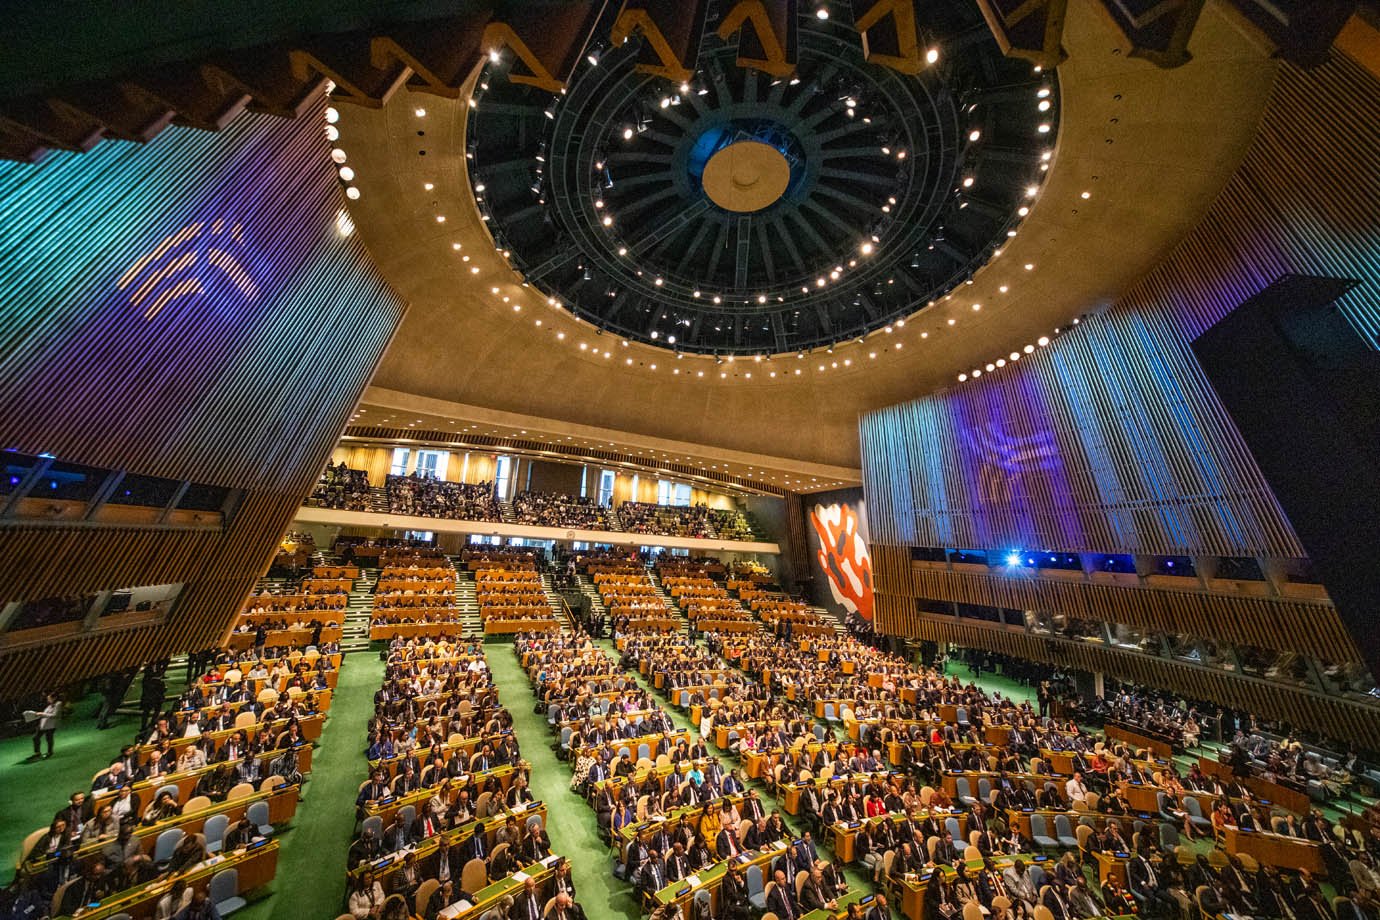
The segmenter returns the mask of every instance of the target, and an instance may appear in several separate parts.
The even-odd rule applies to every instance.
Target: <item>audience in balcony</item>
[[[438,518],[499,522],[501,518],[499,507],[494,495],[493,482],[462,483],[421,477],[415,474],[407,476],[388,476],[386,484],[389,513]]]
[[[366,471],[351,469],[342,461],[338,466],[328,463],[306,504],[312,506],[354,511],[369,511],[369,485]]]
[[[705,505],[674,506],[628,501],[619,506],[618,515],[625,531],[632,533],[712,539],[749,540],[755,539],[751,526],[741,511],[727,509],[712,509]]]
[[[558,493],[523,491],[513,499],[513,510],[518,523],[545,526],[605,530],[609,529],[604,510],[590,498]]]

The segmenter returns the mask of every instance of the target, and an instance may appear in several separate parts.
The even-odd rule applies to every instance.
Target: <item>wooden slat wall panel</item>
[[[1169,257],[1107,310],[1058,338],[1052,346],[955,389],[867,415],[860,421],[864,485],[869,508],[880,631],[976,646],[1109,674],[1221,702],[1372,746],[1380,745],[1380,722],[1372,707],[1141,655],[918,613],[920,599],[1051,610],[1156,630],[1179,631],[1346,661],[1357,660],[1356,645],[1333,607],[1271,599],[1180,596],[1150,588],[1120,588],[1088,582],[1039,584],[911,566],[909,546],[1288,558],[1305,554],[1236,429],[1188,349],[1193,338],[1286,272],[1350,277],[1361,283],[1337,303],[1349,320],[1372,341],[1380,341],[1380,185],[1373,167],[1380,157],[1380,79],[1340,53],[1329,62],[1308,72],[1283,64],[1258,135],[1240,167],[1203,220]]]
[[[879,597],[877,627],[887,633],[943,643],[950,642],[1083,671],[1104,673],[1122,680],[1168,689],[1195,699],[1206,699],[1272,719],[1278,719],[1335,738],[1345,739],[1372,749],[1380,746],[1380,722],[1373,707],[1265,681],[1094,645],[1033,635],[1013,629],[947,619],[918,613],[904,598]]]
[[[1164,262],[1108,311],[1061,336],[1052,347],[955,389],[864,416],[861,422],[865,484],[875,542],[902,545],[1232,556],[1298,557],[1305,554],[1252,458],[1188,348],[1190,339],[1286,271],[1356,277],[1363,282],[1339,303],[1354,323],[1372,337],[1380,336],[1380,257],[1375,231],[1380,195],[1373,165],[1380,157],[1380,81],[1342,55],[1309,73],[1284,65],[1258,138],[1205,220]]]
[[[337,233],[335,219],[343,204],[323,130],[320,101],[298,121],[245,115],[220,135],[173,128],[148,145],[106,144],[86,155],[56,154],[38,165],[0,164],[0,351],[0,426],[5,446],[93,465],[243,489],[245,498],[222,533],[11,526],[0,528],[0,600],[28,599],[168,582],[188,585],[167,623],[15,652],[0,659],[0,697],[218,642],[318,474],[401,320],[405,305],[378,275],[358,238]],[[158,291],[192,278],[203,293],[170,301],[149,319],[148,307]],[[189,242],[139,267],[170,236],[199,225]],[[147,299],[135,304],[131,295],[163,268],[170,272]]]
[[[1049,611],[1081,619],[1106,621],[1166,633],[1186,632],[1192,635],[1302,654],[1335,662],[1359,662],[1359,653],[1333,606],[1289,599],[1171,591],[1154,588],[996,576],[935,570],[914,566],[901,595],[1010,609]]]

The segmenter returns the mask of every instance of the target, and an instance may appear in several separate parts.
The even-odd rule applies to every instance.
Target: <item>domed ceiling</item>
[[[779,77],[735,64],[739,49],[707,29],[691,78],[680,84],[636,71],[638,42],[592,48],[561,96],[508,79],[512,55],[495,56],[480,73],[465,131],[475,201],[497,245],[529,283],[576,315],[622,337],[696,354],[772,354],[826,346],[865,335],[919,309],[972,276],[1012,235],[1050,162],[1057,125],[1057,80],[1024,61],[1003,57],[974,3],[933,3],[920,6],[919,33],[950,39],[927,49],[923,70],[913,76],[866,61],[857,30],[837,16],[801,16],[795,72]]]
[[[1191,39],[1191,62],[1169,70],[1126,56],[1112,27],[1093,5],[1070,4],[1062,41],[1069,54],[1055,75],[1003,58],[972,3],[922,4],[933,46],[939,59],[912,78],[861,61],[860,39],[845,3],[830,3],[831,19],[814,21],[814,5],[801,7],[798,82],[735,66],[716,36],[707,34],[687,85],[629,73],[623,50],[593,45],[599,65],[581,62],[565,94],[539,93],[505,76],[507,53],[475,74],[457,100],[398,91],[381,110],[342,106],[335,129],[357,192],[348,214],[388,281],[410,304],[365,402],[381,409],[546,432],[562,438],[597,429],[599,440],[683,455],[717,450],[793,477],[840,479],[858,466],[857,415],[957,383],[957,376],[1018,353],[1117,297],[1159,261],[1200,219],[1251,143],[1274,76],[1270,52],[1216,6],[1205,7]]]

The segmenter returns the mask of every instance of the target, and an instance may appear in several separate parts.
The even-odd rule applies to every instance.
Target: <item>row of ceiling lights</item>
[[[354,170],[344,165],[346,158],[345,151],[337,145],[331,152],[332,159],[340,166],[340,178],[346,182],[354,180]],[[336,123],[340,114],[333,108],[326,108],[326,131],[328,139],[334,142],[339,140],[339,132]],[[823,287],[831,280],[838,280],[845,271],[844,265],[838,265],[825,277],[816,278],[816,287]],[[1037,90],[1038,106],[1041,111],[1047,111],[1050,106],[1049,99],[1050,91],[1046,86]],[[859,253],[865,257],[872,254],[880,240],[875,236],[859,245]],[[490,290],[506,304],[511,304],[514,313],[523,309],[521,303],[513,303],[510,296],[502,295],[499,288],[494,287]],[[840,363],[836,359],[817,365],[817,373],[840,368]],[[1040,171],[1047,171],[1052,152],[1047,150],[1042,153]],[[475,185],[476,201],[482,208],[484,187],[483,182]],[[1034,199],[1040,191],[1039,185],[1033,184],[1026,188],[1026,197]],[[359,190],[353,186],[346,186],[346,195],[353,200],[359,199]],[[893,327],[904,327],[905,320],[901,319],[883,328],[886,334],[892,334]],[[495,252],[506,261],[511,256],[509,252],[496,245]],[[560,310],[563,306],[555,297],[548,297],[548,305]],[[759,305],[766,304],[769,294],[758,294],[756,300]],[[589,343],[583,341],[578,343],[580,352],[590,352]],[[426,109],[418,107],[413,112],[419,118],[427,116]],[[523,288],[530,287],[509,263],[509,267],[517,276]],[[1022,206],[1018,211],[1019,217],[1025,217],[1029,212],[1029,206]],[[464,247],[459,241],[451,243],[453,251],[460,252]],[[852,358],[844,358],[841,364],[843,368],[852,367]],[[470,274],[477,276],[482,272],[478,266],[470,266]],[[1038,131],[1046,133],[1051,129],[1047,123],[1041,123]],[[439,223],[445,223],[446,216],[438,212],[434,218]],[[971,187],[974,179],[970,176],[963,181],[963,187]],[[714,294],[711,298],[716,305],[722,302],[722,295]],[[676,345],[676,337],[672,334],[667,336],[667,344]],[[775,379],[778,375],[776,370],[770,370],[765,379]],[[876,360],[877,350],[869,350],[868,360]],[[956,326],[957,320],[951,316],[946,322],[949,327]],[[557,339],[562,341],[567,337],[563,331],[556,331]],[[612,351],[605,349],[602,353],[606,359],[612,359]],[[1003,363],[992,362],[993,369],[1004,365],[1006,359],[997,359]],[[434,189],[434,183],[426,182],[423,189],[430,191]],[[659,368],[655,362],[646,365],[649,370],[655,371]],[[903,349],[903,342],[895,342],[893,347],[898,351]],[[796,367],[793,372],[794,377],[802,375],[802,368]],[[489,56],[492,61],[501,60],[496,51]],[[702,378],[706,375],[702,369],[695,372],[696,378]],[[993,252],[993,258],[1000,257],[1003,251],[999,248]],[[1008,293],[1009,287],[1003,284],[999,289],[1001,293]],[[463,262],[470,263],[471,257],[467,254],[461,256]],[[856,267],[857,258],[848,261],[848,267]],[[742,375],[742,379],[751,379],[753,374],[749,371]],[[1033,263],[1026,263],[1024,267],[1028,272],[1034,268]],[[754,355],[754,362],[763,361],[764,355]],[[980,134],[976,129],[968,135],[971,141],[976,133],[980,139]],[[713,358],[717,364],[722,364],[724,360],[714,356],[704,356]],[[981,368],[977,368],[971,376],[976,377],[981,376]],[[348,216],[343,213],[337,222],[339,227],[342,218],[348,222]],[[1016,236],[1016,231],[1012,229],[1007,232],[1008,238]],[[720,379],[727,379],[729,373],[721,370]],[[539,318],[534,321],[535,326],[542,327],[543,321]],[[677,351],[676,356],[678,360],[684,359],[685,354]],[[981,304],[975,303],[972,308],[976,311],[981,310]],[[1090,192],[1080,193],[1083,199],[1090,198]],[[680,368],[672,368],[673,375],[680,375]],[[602,351],[596,346],[591,353],[598,355]],[[626,255],[628,250],[624,247],[619,250],[620,255]],[[698,299],[703,293],[697,289],[693,294]],[[661,332],[654,330],[651,337],[658,338]],[[631,365],[636,363],[629,357],[624,364]],[[974,281],[970,275],[965,284],[971,285]],[[833,346],[826,348],[828,354],[833,355]],[[928,338],[929,332],[921,332],[921,338]],[[797,353],[797,358],[804,359],[805,352]],[[655,283],[659,286],[664,282],[659,277]],[[932,53],[937,61],[937,49],[932,49]],[[733,362],[735,356],[729,355],[726,360]],[[947,300],[954,296],[952,292],[943,298]],[[933,306],[937,301],[931,300],[927,306]],[[809,287],[802,287],[802,292],[808,292]],[[970,375],[963,375],[959,380],[965,380]],[[864,340],[859,338],[857,343],[862,344]],[[596,202],[597,209],[603,202]],[[488,214],[483,214],[484,219],[488,220]],[[776,300],[781,301],[782,297],[777,295]],[[753,301],[749,300],[745,304],[751,305]],[[349,224],[351,232],[354,225]],[[572,316],[579,321],[572,311]],[[1037,66],[1036,73],[1041,69]],[[782,376],[787,376],[783,370]],[[623,345],[629,344],[624,340]]]

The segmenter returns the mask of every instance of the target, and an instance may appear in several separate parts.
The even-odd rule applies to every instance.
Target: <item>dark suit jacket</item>
[[[779,887],[775,887],[766,900],[767,911],[775,913],[779,920],[785,920],[789,917],[799,917],[802,911],[796,902],[793,891],[788,892]],[[789,904],[789,911],[786,905]]]

